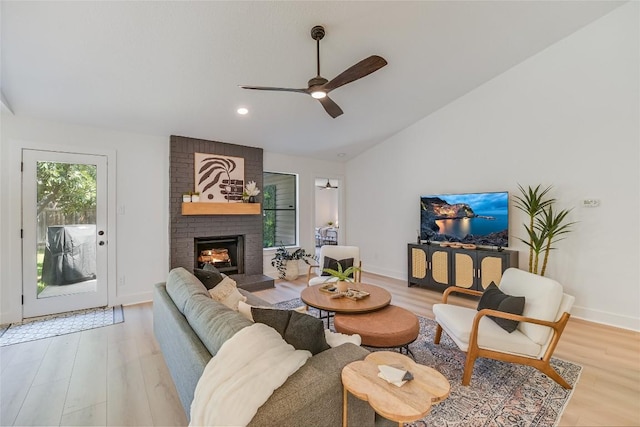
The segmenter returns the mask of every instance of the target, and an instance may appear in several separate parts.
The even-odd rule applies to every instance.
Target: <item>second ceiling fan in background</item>
[[[327,179],[327,183],[323,185],[318,185],[316,186],[320,189],[336,189],[338,188],[337,184],[336,186],[334,186],[330,183],[330,179]]]
[[[325,29],[321,26],[314,26],[311,31],[311,36],[317,43],[317,75],[308,81],[308,87],[299,89],[293,88],[254,86],[241,85],[240,87],[244,89],[262,90],[269,91],[281,91],[302,93],[310,95],[319,101],[330,116],[335,118],[343,114],[342,109],[332,100],[328,97],[328,93],[335,89],[359,79],[368,75],[387,65],[387,61],[383,58],[377,55],[373,55],[357,63],[344,71],[330,81],[320,75],[320,40],[325,36]]]

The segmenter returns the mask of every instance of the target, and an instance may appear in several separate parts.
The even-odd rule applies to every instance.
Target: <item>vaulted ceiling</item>
[[[1,87],[4,102],[16,115],[156,135],[180,135],[259,147],[269,151],[338,161],[350,158],[435,111],[619,6],[623,1],[393,1],[289,2],[259,1],[92,2],[24,1],[1,1]],[[323,25],[327,33],[321,43],[321,75],[329,80],[360,60],[374,54],[384,57],[389,64],[375,73],[333,91],[330,96],[345,112],[334,120],[307,94],[240,90],[240,84],[305,88],[308,80],[316,75],[316,43],[309,34],[313,25]],[[250,110],[244,117],[235,112],[242,105]]]

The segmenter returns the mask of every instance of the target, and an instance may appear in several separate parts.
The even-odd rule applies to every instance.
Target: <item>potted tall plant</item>
[[[309,260],[317,261],[317,257],[313,254],[307,253],[304,248],[299,248],[292,252],[290,252],[282,243],[277,249],[271,261],[271,265],[275,267],[278,270],[280,279],[293,280],[299,276],[298,260],[303,260],[306,264],[310,265]]]
[[[555,249],[552,245],[563,239],[563,235],[569,233],[575,222],[566,222],[567,216],[571,210],[561,210],[554,213],[553,206],[557,199],[545,197],[552,188],[550,185],[542,190],[540,184],[534,188],[529,187],[525,190],[522,186],[518,185],[522,196],[514,196],[516,200],[515,205],[518,209],[526,213],[530,219],[524,225],[529,239],[517,238],[529,247],[529,272],[545,276],[550,250]],[[540,254],[543,254],[543,261],[540,273],[538,271]]]

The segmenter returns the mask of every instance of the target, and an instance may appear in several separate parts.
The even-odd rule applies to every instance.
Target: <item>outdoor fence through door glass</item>
[[[85,292],[96,292],[96,220],[97,191],[96,173],[98,168],[94,165],[39,161],[37,167],[37,297],[42,298],[74,294]]]

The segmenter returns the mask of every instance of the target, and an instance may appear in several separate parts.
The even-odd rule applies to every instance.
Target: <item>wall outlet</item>
[[[121,276],[118,280],[118,287],[124,287],[126,283],[125,278],[125,276]]]
[[[600,200],[598,199],[584,199],[582,202],[582,206],[585,207],[596,207],[600,206]]]

